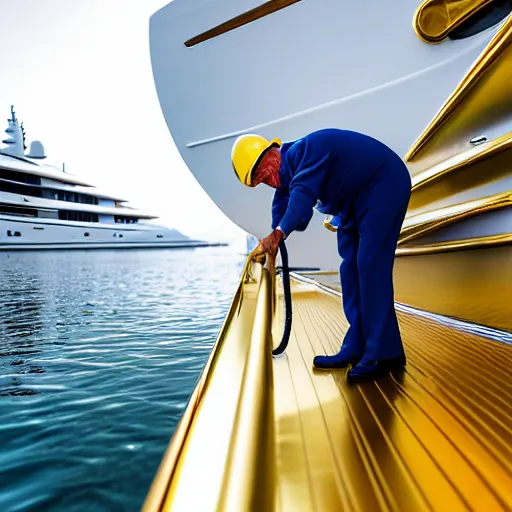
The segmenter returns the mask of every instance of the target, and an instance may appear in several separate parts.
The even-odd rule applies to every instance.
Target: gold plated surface
[[[345,370],[318,373],[310,365],[315,354],[335,353],[348,326],[341,312],[340,299],[323,294],[310,285],[293,283],[294,323],[289,347],[285,355],[274,360],[278,484],[280,510],[357,511],[395,510],[400,511],[437,510],[442,511],[473,510],[485,512],[512,509],[512,408],[509,398],[512,388],[512,377],[508,369],[512,363],[512,347],[461,331],[409,313],[398,313],[408,359],[406,370],[375,382],[352,386],[346,385]],[[278,308],[277,326],[282,325],[282,311]]]
[[[274,280],[272,266],[272,276],[259,264],[251,265],[248,259],[239,285],[219,336],[156,475],[143,507],[144,512],[166,510],[245,510],[248,502],[259,509],[271,510],[275,500],[272,487],[268,483],[269,478],[273,481],[273,425],[271,348],[269,334],[272,303],[270,294]]]
[[[184,44],[188,47],[192,47],[196,45],[219,36],[247,24],[280,10],[300,1],[302,0],[271,0],[251,10],[239,15],[188,40]]]
[[[320,373],[312,368],[313,355],[337,352],[347,328],[339,297],[322,292],[317,286],[292,280],[293,324],[288,350],[273,360],[270,355],[271,328],[274,340],[280,339],[283,327],[282,286],[276,301],[271,296],[275,280],[273,272],[255,264],[250,280],[246,269],[219,338],[156,477],[143,510],[260,511],[358,511],[475,510],[483,512],[512,509],[512,408],[509,398],[512,388],[512,347],[411,312],[398,312],[408,359],[406,370],[371,383],[347,386],[344,370]],[[318,273],[316,277],[325,280],[337,274]]]
[[[512,234],[505,234],[503,235],[491,235],[483,237],[476,237],[444,242],[440,242],[428,244],[419,244],[412,246],[399,246],[396,251],[396,256],[401,256],[424,255],[463,250],[469,250],[486,248],[494,246],[508,245],[512,245]],[[512,253],[512,249],[508,249]]]
[[[512,148],[488,155],[486,159],[461,163],[461,165],[450,169],[442,176],[437,176],[432,180],[413,189],[409,205],[408,216],[416,215],[466,201],[470,201],[499,192],[509,190],[512,186]]]
[[[480,163],[487,164],[490,158],[512,148],[512,132],[510,132],[496,139],[479,145],[438,164],[416,174],[412,179],[412,191],[415,192],[420,188],[463,168]],[[508,173],[511,173],[512,164],[510,163],[511,157],[507,154],[509,164]]]
[[[267,268],[263,270],[255,308],[254,321],[237,408],[224,476],[218,510],[263,510],[271,512],[275,504],[274,486],[275,474],[273,389],[271,328],[273,314],[272,283]]]
[[[400,257],[396,258],[394,271],[395,299],[399,302],[432,312],[446,315],[507,331],[512,332],[512,248],[510,244],[482,249],[464,250],[453,252],[438,253]]]
[[[404,256],[395,258],[394,271],[395,301],[427,311],[502,330],[512,332],[512,235],[503,235],[492,239],[476,239],[468,241],[474,248],[459,246],[456,251],[447,243],[442,247],[432,246],[406,247],[397,251],[397,256],[402,251],[407,252]],[[318,282],[336,290],[341,290],[339,276],[337,272],[322,274],[308,274]],[[477,243],[488,243],[478,248]]]
[[[449,224],[486,212],[500,209],[508,207],[512,205],[512,191],[509,191],[489,197],[485,197],[467,202],[446,207],[414,216],[407,217],[403,224],[398,243],[401,244],[436,230]]]
[[[494,0],[425,0],[419,7],[414,16],[413,25],[416,32],[419,37],[426,42],[433,43],[438,43],[448,36],[449,32],[457,27],[478,11]]]
[[[510,43],[512,35],[512,14],[507,19],[437,114],[405,156],[413,176],[433,165],[471,148],[469,140],[476,136],[485,135],[485,131],[500,123],[506,123],[512,112],[512,101],[508,86],[512,78],[512,49]]]
[[[404,256],[462,250],[493,245],[501,245],[504,237],[512,234],[509,230],[503,229],[503,235],[496,236],[496,230],[487,233],[478,231],[479,240],[475,232],[468,226],[464,236],[457,236],[454,230],[452,240],[442,241],[434,235],[429,242],[422,243],[422,237],[454,223],[457,227],[471,222],[479,214],[511,207],[512,170],[510,121],[512,117],[512,97],[509,93],[508,84],[512,83],[512,13],[505,21],[434,118],[406,155],[405,160],[412,177],[412,193],[406,218],[400,235],[398,255]],[[483,2],[464,0],[455,2],[432,0],[423,3],[418,11],[426,22],[439,23],[433,19],[441,12],[446,12],[445,20],[458,20],[469,11],[479,8]]]

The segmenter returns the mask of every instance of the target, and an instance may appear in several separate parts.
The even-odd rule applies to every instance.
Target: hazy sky
[[[173,142],[160,109],[152,75],[149,48],[149,17],[157,10],[167,4],[169,0],[0,0],[0,45],[2,58],[0,96],[0,129],[3,137],[10,111],[10,104],[14,104],[19,121],[24,123],[29,148],[31,140],[41,140],[48,158],[45,163],[66,164],[66,171],[80,176],[109,191],[119,194],[134,206],[150,210],[161,217],[162,223],[195,237],[242,239],[246,234],[232,223],[214,204],[189,172]]]

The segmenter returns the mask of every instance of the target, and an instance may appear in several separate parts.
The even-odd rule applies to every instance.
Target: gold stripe
[[[503,52],[507,48],[512,36],[512,15],[509,15],[506,21],[487,46],[470,70],[462,80],[447,101],[419,138],[410,149],[404,158],[407,161],[411,161],[421,149],[445,123],[449,116],[451,116],[476,83],[488,69],[491,65]]]
[[[226,21],[219,25],[188,40],[184,43],[186,47],[191,47],[211,39],[257,20],[294,4],[302,0],[271,0],[263,4],[244,13]]]
[[[428,43],[438,43],[448,36],[451,31],[459,26],[474,14],[475,14],[494,0],[426,0],[420,5],[415,13],[413,20],[413,26],[415,31],[419,38]]]
[[[512,191],[506,192],[458,204],[406,218],[404,222],[398,243],[402,244],[409,241],[436,230],[442,227],[460,220],[482,213],[507,207],[512,205]]]
[[[447,160],[429,168],[412,177],[412,192],[452,172],[473,164],[477,163],[512,147],[512,132],[510,132],[492,141],[483,144],[463,153],[457,155]]]
[[[512,233],[510,234],[495,235],[480,237],[470,238],[417,246],[407,246],[397,248],[396,253],[397,257],[406,256],[423,255],[474,249],[479,249],[496,246],[512,244]]]

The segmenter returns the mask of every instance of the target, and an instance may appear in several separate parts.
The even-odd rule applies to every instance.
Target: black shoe
[[[370,361],[359,364],[352,368],[347,374],[347,378],[348,382],[355,383],[369,380],[373,380],[390,372],[401,368],[406,365],[406,356],[402,356],[396,358],[384,359],[376,361]]]
[[[337,354],[330,356],[316,356],[313,361],[313,366],[317,369],[323,370],[344,368],[350,365],[356,365],[360,361],[361,357],[356,357],[348,358]]]

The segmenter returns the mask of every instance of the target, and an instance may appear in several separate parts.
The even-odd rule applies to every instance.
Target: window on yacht
[[[473,15],[459,26],[451,31],[449,34],[449,38],[455,40],[470,37],[497,24],[512,12],[512,0],[494,0]]]
[[[83,222],[98,222],[99,220],[98,215],[94,213],[59,210],[59,219],[62,220],[74,221]]]
[[[115,223],[121,223],[126,224],[137,223],[138,221],[138,219],[130,217],[122,216],[114,216]]]
[[[0,179],[5,180],[21,183],[35,185],[41,185],[41,179],[40,177],[24,173],[5,169],[0,169]]]
[[[8,205],[0,205],[0,214],[14,215],[19,216],[24,216],[37,217],[38,213],[36,209],[24,208]]]
[[[17,194],[20,194],[37,197],[41,197],[41,190],[40,188],[17,182],[11,180],[7,180],[3,178],[0,178],[0,191]]]
[[[38,213],[38,217],[41,218],[59,219],[58,211],[54,210],[39,210]]]

